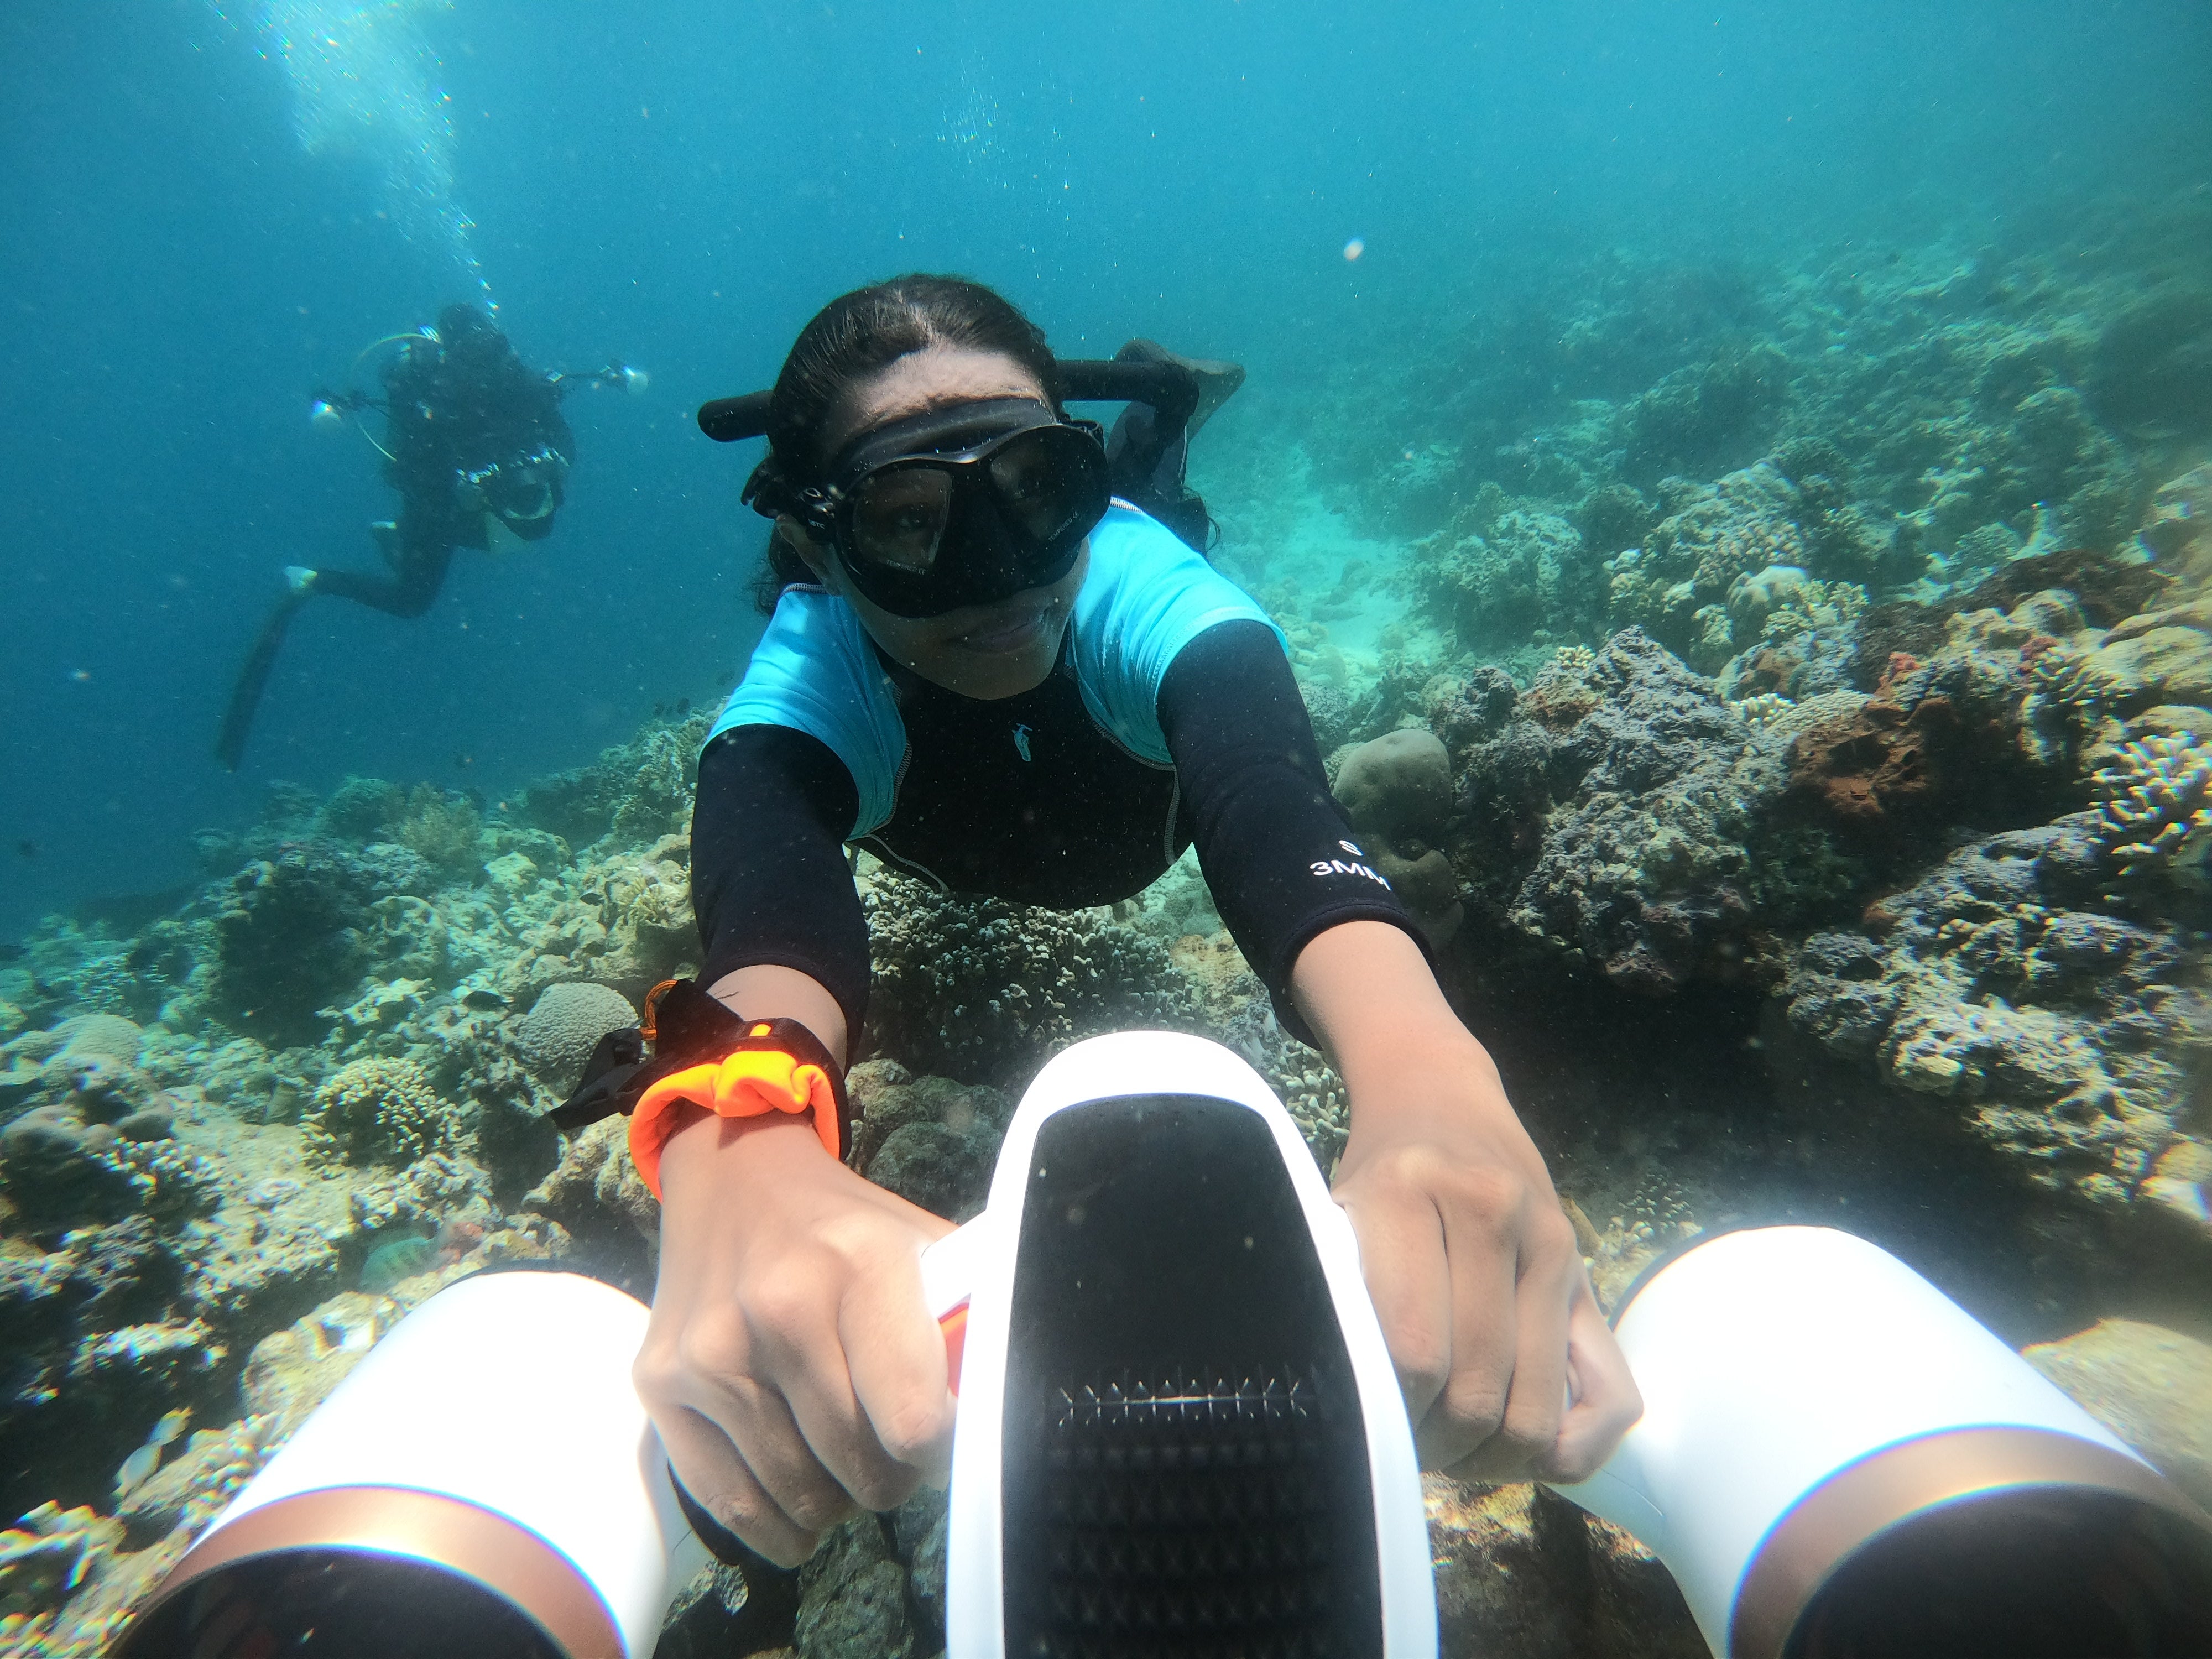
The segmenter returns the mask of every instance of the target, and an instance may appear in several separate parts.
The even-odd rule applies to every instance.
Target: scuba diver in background
[[[632,1158],[662,1205],[657,1291],[635,1378],[692,1508],[773,1561],[795,1565],[842,1515],[893,1507],[948,1457],[953,1412],[944,1340],[924,1306],[918,1255],[951,1225],[848,1169],[850,1106],[841,1079],[859,1048],[871,984],[868,926],[848,849],[860,848],[939,890],[1066,909],[1134,896],[1194,843],[1214,902],[1285,1029],[1327,1054],[1348,1086],[1351,1126],[1334,1188],[1351,1221],[1425,1463],[1482,1479],[1581,1479],[1600,1464],[1641,1408],[1539,1152],[1515,1115],[1494,1063],[1444,1000],[1416,923],[1362,854],[1328,787],[1279,629],[1203,556],[1206,511],[1182,479],[1188,433],[1243,376],[1136,342],[1113,364],[1057,362],[1036,327],[998,294],[961,279],[915,275],[844,295],[803,330],[772,391],[706,405],[699,423],[714,438],[769,437],[744,499],[775,523],[762,596],[771,619],[701,754],[690,844],[702,966],[651,1000],[652,1059],[595,1070],[555,1120],[566,1128],[628,1109]],[[1132,404],[1110,439],[1063,412],[1069,400]]]
[[[388,568],[381,572],[287,566],[283,592],[257,637],[232,694],[215,753],[234,771],[242,758],[253,717],[290,621],[308,599],[329,594],[404,619],[420,617],[434,604],[458,548],[489,550],[506,538],[536,543],[551,533],[574,456],[574,436],[559,408],[565,392],[577,385],[621,385],[641,392],[647,380],[642,371],[618,364],[592,373],[541,374],[526,367],[487,313],[465,303],[441,311],[436,327],[376,343],[399,346],[382,371],[383,397],[357,392],[319,392],[310,416],[319,427],[334,427],[368,409],[385,416],[384,475],[402,497],[398,517],[369,526]]]

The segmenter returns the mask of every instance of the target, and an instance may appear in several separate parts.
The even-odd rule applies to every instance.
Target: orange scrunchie
[[[775,1048],[739,1049],[716,1061],[702,1062],[665,1077],[647,1089],[632,1113],[629,1138],[630,1153],[640,1175],[657,1199],[660,1196],[659,1165],[663,1150],[681,1121],[680,1106],[688,1102],[726,1118],[747,1118],[778,1111],[796,1114],[811,1110],[817,1133],[833,1159],[841,1156],[839,1122],[833,1084],[823,1067]],[[755,1028],[754,1035],[767,1035],[765,1026]]]

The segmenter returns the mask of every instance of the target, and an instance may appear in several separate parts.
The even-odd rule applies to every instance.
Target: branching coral
[[[1745,719],[1755,726],[1765,727],[1792,711],[1796,706],[1793,700],[1771,692],[1762,692],[1738,700],[1735,705]]]
[[[2200,879],[2207,852],[2212,850],[2212,750],[2194,731],[2142,738],[2123,744],[2118,763],[2098,772],[2093,780],[2100,805],[2097,833],[2101,853],[2125,885],[2137,885],[2154,878]]]
[[[2110,668],[2092,655],[2061,643],[2037,652],[2023,652],[2024,665],[2032,685],[2045,702],[2065,707],[2084,720],[2092,720],[2106,704],[2121,700],[2127,695],[2127,687]]]
[[[346,1066],[318,1091],[304,1124],[303,1149],[312,1163],[405,1166],[430,1152],[465,1146],[473,1138],[459,1109],[441,1098],[421,1067],[411,1060],[371,1057]]]

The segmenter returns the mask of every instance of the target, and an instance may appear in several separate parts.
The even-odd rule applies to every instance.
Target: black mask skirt
[[[925,413],[866,433],[845,448],[830,470],[830,484],[799,491],[795,502],[761,504],[794,512],[816,538],[831,543],[857,592],[892,615],[919,618],[994,603],[1062,579],[1109,503],[1106,460],[1095,425],[1061,422],[1043,402],[1018,398],[983,401]]]

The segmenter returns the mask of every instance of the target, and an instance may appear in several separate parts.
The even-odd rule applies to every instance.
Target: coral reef
[[[1608,583],[1607,615],[1613,626],[1638,625],[1702,672],[1717,672],[1741,651],[1847,621],[1867,603],[1863,584],[1892,571],[1897,561],[1886,539],[1818,473],[1798,483],[1776,460],[1765,460],[1704,486],[1672,477],[1660,486],[1663,515],[1642,542],[1604,561]]]
[[[1618,411],[1617,434],[1631,479],[1653,482],[1666,475],[1711,472],[1753,457],[1774,430],[1787,397],[1790,365],[1780,350],[1764,343],[1748,348],[1729,346],[1707,359],[1668,373]]]
[[[2100,853],[2124,888],[2139,888],[2154,879],[2201,881],[2204,858],[2212,846],[2212,745],[2193,730],[2171,735],[2143,738],[2124,744],[2115,763],[2096,774],[2093,781],[2101,801],[2097,833]]]
[[[1503,490],[1489,483],[1440,531],[1416,544],[1408,574],[1416,592],[1450,627],[1462,645],[1490,653],[1504,653],[1526,642],[1575,638],[1602,605],[1597,565],[1586,556],[1582,535],[1572,524],[1554,514],[1508,507]]]
[[[1447,696],[1446,702],[1485,703],[1494,714],[1477,722],[1445,714],[1445,726],[1470,738],[1454,757],[1459,811],[1450,852],[1486,932],[1589,965],[1626,990],[1661,994],[1698,976],[1740,977],[1768,951],[1765,934],[1850,887],[1856,873],[1818,830],[1790,832],[1773,822],[1787,776],[1783,742],[1768,729],[1753,727],[1731,703],[1640,630],[1626,629],[1591,658],[1564,657],[1498,719],[1503,693],[1492,683]]]
[[[870,1180],[948,1219],[966,1220],[981,1211],[1013,1102],[996,1089],[963,1086],[942,1078],[915,1078],[896,1061],[878,1059],[855,1067],[848,1082],[857,1113],[851,1163]]]
[[[1367,850],[1378,870],[1413,915],[1433,947],[1442,948],[1456,932],[1463,916],[1456,875],[1440,846],[1448,833],[1452,804],[1451,760],[1442,742],[1425,728],[1406,728],[1372,740],[1346,754],[1336,770],[1334,790],[1355,831],[1374,842]]]
[[[590,983],[552,985],[541,993],[517,1032],[517,1044],[534,1068],[559,1089],[572,1088],[600,1039],[609,1032],[635,1024],[638,1012],[626,998],[606,986]]]
[[[369,960],[360,923],[376,901],[401,893],[421,896],[436,879],[429,864],[410,850],[386,842],[357,852],[323,841],[289,843],[239,872],[216,901],[210,922],[216,940],[208,996],[213,1012],[238,1029],[279,1043],[313,1042],[327,1026],[322,1009],[356,987]]]
[[[2212,1126],[2203,1107],[2212,797],[2212,422],[2201,202],[1942,244],[1691,263],[1620,247],[1487,254],[1466,273],[1470,303],[1371,331],[1262,422],[1217,422],[1200,457],[1224,540],[1213,556],[1279,617],[1332,780],[1361,837],[1431,929],[1449,992],[1491,1049],[1558,1179],[1601,1298],[1699,1229],[1783,1218],[1848,1224],[1899,1249],[2201,1498],[2207,1488],[2201,1310],[2212,1290]],[[685,831],[705,716],[684,708],[578,768],[490,801],[410,779],[271,788],[261,822],[204,834],[191,885],[46,919],[0,958],[0,1429],[15,1455],[1,1474],[0,1644],[91,1655],[216,1507],[410,1305],[482,1261],[554,1258],[650,1295],[659,1221],[611,1120],[562,1139],[543,1115],[648,987],[698,961]],[[878,961],[852,1161],[869,1177],[947,1217],[975,1209],[1019,1082],[1060,1044],[1122,1024],[1203,1030],[1241,1052],[1286,1100],[1324,1171],[1343,1149],[1352,1107],[1341,1077],[1281,1030],[1187,858],[1144,896],[1070,915],[943,896],[860,861]],[[1703,1650],[1655,1561],[1540,1490],[1430,1483],[1430,1522],[1448,1652],[1694,1653]],[[943,1644],[944,1503],[925,1493],[893,1515],[846,1522],[800,1575],[708,1573],[682,1597],[662,1652],[933,1653]]]
[[[513,953],[497,983],[502,994],[521,1000],[563,981],[591,980],[611,988],[635,1003],[656,982],[689,971],[696,965],[699,945],[689,894],[689,838],[669,834],[641,849],[618,849],[589,859],[552,882],[537,882],[514,897],[505,908],[507,927],[522,949]]]
[[[604,752],[595,763],[534,782],[514,799],[514,816],[579,848],[635,846],[685,833],[688,824],[697,756],[713,718],[704,712],[673,721],[649,725],[633,739]]]
[[[367,1058],[348,1064],[319,1090],[304,1123],[303,1149],[312,1163],[404,1166],[431,1152],[471,1146],[474,1133],[465,1115],[440,1097],[422,1067],[411,1060]]]
[[[389,839],[408,848],[434,866],[459,873],[467,873],[480,864],[483,854],[483,817],[480,810],[468,799],[427,783],[417,785],[388,815]]]
[[[520,1210],[561,1228],[577,1267],[642,1297],[649,1296],[657,1262],[659,1237],[659,1206],[628,1155],[627,1120],[616,1116],[592,1125],[568,1139],[556,1167],[520,1200]]]
[[[1197,1029],[1195,1001],[1164,951],[1146,936],[1120,927],[1098,911],[1052,912],[990,899],[939,896],[916,880],[878,869],[864,890],[872,955],[873,984],[866,1042],[869,1052],[896,1056],[916,1069],[970,1081],[992,1082],[1025,1075],[1057,1049],[1085,1036],[1121,1028]]]
[[[1790,1027],[1839,1058],[1874,1067],[1885,1080],[1951,1115],[1958,1130],[1988,1145],[2021,1179],[2101,1207],[2162,1205],[2203,1225],[2212,1224],[2194,1190],[2168,1190],[2149,1181],[2157,1166],[2193,1133],[2190,1083],[2183,1053],[2166,1038],[2205,1026],[2192,950],[2177,933],[2120,921],[2100,912],[2103,864],[2094,818],[2082,813],[2040,828],[2005,832],[1957,851],[1919,883],[1869,908],[1866,931],[1814,933],[1795,956],[1781,993]]]

